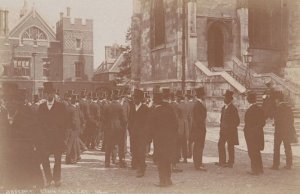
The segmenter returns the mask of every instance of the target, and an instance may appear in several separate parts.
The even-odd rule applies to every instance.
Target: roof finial
[[[24,16],[24,14],[25,16],[28,10],[28,5],[27,0],[24,0],[24,3],[22,9],[20,11],[20,18]]]

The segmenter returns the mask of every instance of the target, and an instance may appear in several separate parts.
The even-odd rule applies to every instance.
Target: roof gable
[[[34,9],[32,9],[27,15],[23,16],[23,17],[19,22],[10,32],[9,36],[15,38],[20,38],[21,34],[27,29],[33,26],[35,26],[47,34],[49,42],[50,41],[54,41],[56,40],[55,35],[55,33],[51,28],[45,21],[38,12]]]

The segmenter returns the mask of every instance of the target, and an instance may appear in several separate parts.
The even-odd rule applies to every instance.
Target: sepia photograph
[[[0,194],[216,194],[300,194],[300,0],[0,0]]]

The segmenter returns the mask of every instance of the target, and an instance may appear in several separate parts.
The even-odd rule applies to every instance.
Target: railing
[[[241,78],[245,77],[245,79],[249,85],[247,83],[245,87],[250,88],[251,85],[255,87],[260,87],[266,83],[266,82],[271,80],[276,86],[281,88],[289,97],[299,99],[300,97],[300,87],[297,85],[285,80],[277,75],[273,73],[258,74],[252,70],[247,68],[246,65],[241,62],[237,57],[233,57],[233,72],[236,76]],[[246,76],[248,72],[250,76]]]
[[[228,73],[224,71],[220,72],[213,72],[207,67],[203,64],[200,62],[198,60],[195,64],[197,68],[199,68],[205,75],[209,77],[214,76],[220,76],[225,80],[238,91],[241,93],[242,93],[246,92],[246,88],[240,83],[232,76]]]

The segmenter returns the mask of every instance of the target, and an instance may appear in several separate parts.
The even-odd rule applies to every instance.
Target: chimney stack
[[[0,36],[3,36],[4,34],[4,20],[5,22],[4,12],[0,6]]]
[[[70,11],[71,11],[69,6],[68,8],[67,6],[67,17],[70,17]]]
[[[8,15],[9,11],[8,10],[4,10],[5,19],[4,24],[4,35],[7,36],[9,32],[8,21]]]

